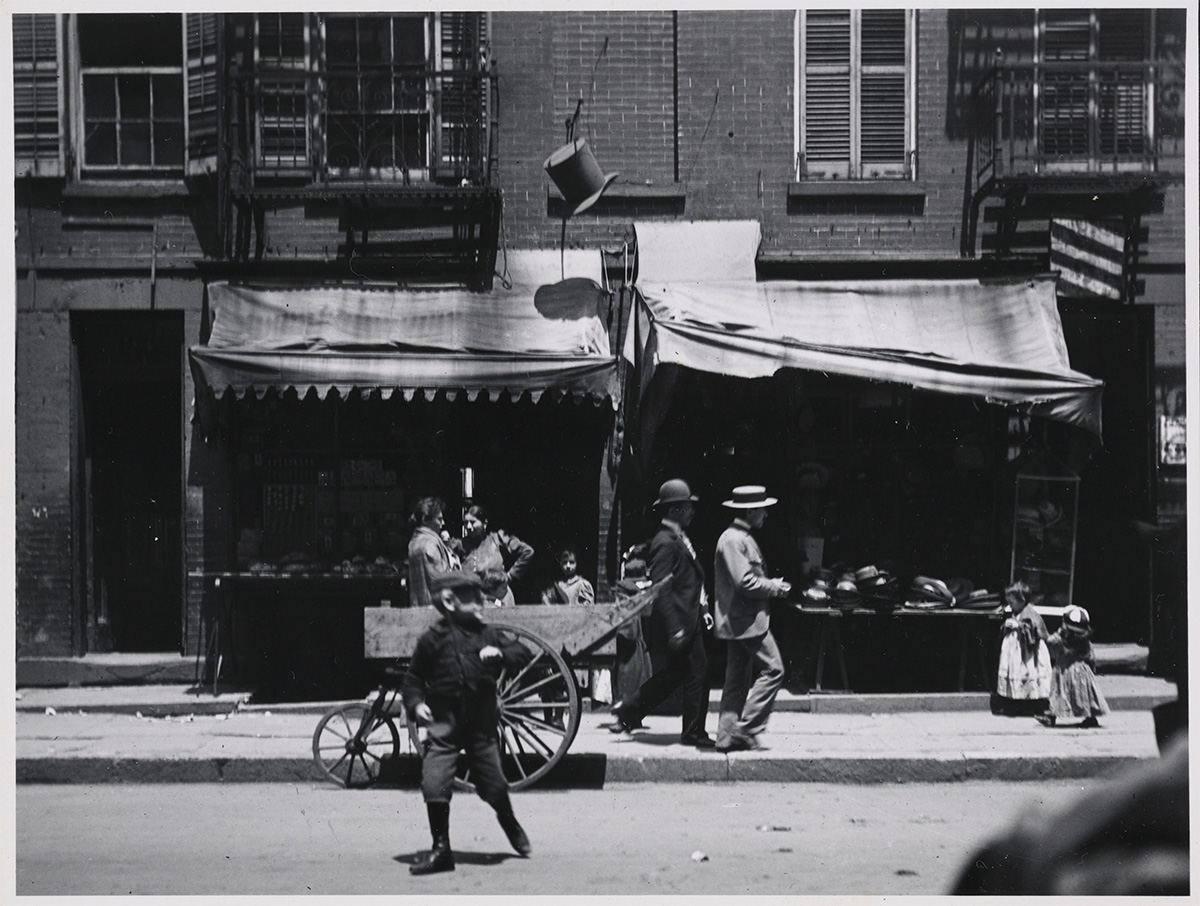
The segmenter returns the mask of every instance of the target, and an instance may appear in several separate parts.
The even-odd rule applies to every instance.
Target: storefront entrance
[[[83,604],[86,650],[96,652],[161,652],[182,650],[181,437],[181,360],[183,344],[183,319],[180,313],[73,313],[72,336],[77,358],[80,444],[77,465],[82,557],[86,577]]]

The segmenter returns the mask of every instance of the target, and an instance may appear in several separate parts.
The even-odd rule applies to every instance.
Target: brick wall
[[[16,537],[17,655],[21,657],[71,653],[72,646],[72,513],[70,489],[70,443],[71,439],[70,360],[71,350],[68,312],[50,306],[32,311],[32,288],[27,281],[18,283],[16,330],[16,354],[17,420],[15,442],[16,488]]]
[[[83,540],[74,536],[72,488],[73,402],[71,311],[146,310],[150,301],[149,278],[133,276],[73,275],[40,272],[36,277],[22,274],[17,283],[16,340],[16,502],[17,648],[19,657],[66,656],[77,653],[76,646],[85,629],[75,609],[85,590],[76,586],[74,550]],[[201,293],[199,277],[159,280],[155,299],[159,310],[185,310],[185,343],[197,343]],[[192,514],[190,494],[185,521],[185,549],[203,542],[203,524]],[[198,602],[189,604],[184,627],[190,654],[194,649]],[[186,373],[183,393],[185,437],[191,438],[191,377]],[[179,601],[166,601],[163,606],[178,607]]]
[[[787,185],[793,178],[794,13],[788,10],[682,11],[678,13],[679,181],[687,185],[683,219],[757,219],[763,226],[763,252],[790,252],[814,258],[900,257],[949,258],[958,257],[967,148],[965,129],[971,86],[1000,46],[1009,60],[1026,58],[1032,45],[1032,10],[972,12],[930,9],[917,13],[917,184],[924,192],[917,211],[864,198],[862,204],[832,211],[788,202]],[[562,124],[580,91],[595,96],[582,121],[603,170],[621,172],[618,184],[659,179],[654,155],[662,152],[668,109],[659,123],[641,113],[667,88],[671,48],[669,14],[650,12],[493,13],[493,45],[501,79],[501,182],[505,197],[505,238],[510,247],[555,247],[562,223],[547,213],[546,194],[549,183],[540,163],[563,138]],[[611,197],[568,223],[567,246],[619,248],[633,218],[665,216],[651,205]],[[1145,218],[1151,232],[1146,261],[1175,262],[1183,260],[1182,188],[1169,189],[1163,215]],[[607,34],[609,50],[596,69],[596,90],[591,93],[590,72]]]

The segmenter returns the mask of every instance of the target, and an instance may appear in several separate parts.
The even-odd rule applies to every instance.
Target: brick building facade
[[[1141,483],[1121,506],[1138,518],[1182,515],[1183,468],[1155,453],[1157,416],[1184,415],[1184,207],[1182,114],[1183,10],[1135,11],[1135,27],[1095,10],[1048,20],[1032,11],[588,11],[393,16],[385,29],[360,17],[307,14],[161,14],[140,17],[139,32],[177,42],[151,67],[105,48],[124,17],[63,14],[13,16],[15,81],[17,642],[19,658],[113,650],[199,650],[211,606],[198,572],[228,567],[236,541],[224,515],[237,498],[235,464],[192,418],[196,387],[185,350],[204,340],[210,317],[205,286],[215,280],[353,282],[364,275],[409,286],[431,281],[489,284],[510,250],[559,248],[563,202],[541,167],[579,106],[576,126],[605,170],[622,174],[597,204],[565,226],[567,248],[619,253],[634,241],[629,224],[645,220],[755,220],[761,225],[760,277],[824,278],[1009,274],[1050,268],[1049,219],[1088,219],[1076,196],[1094,190],[1111,201],[1102,219],[1124,216],[1140,240],[1131,260],[1135,282],[1121,300],[1066,299],[1067,338],[1080,371],[1123,350],[1107,379],[1127,381],[1132,402],[1114,402],[1115,430],[1133,434],[1106,447]],[[1155,112],[1151,146],[1077,148],[1074,196],[1060,209],[1033,206],[1045,167],[1022,186],[1026,215],[1005,234],[1006,198],[972,181],[989,116],[972,93],[991,69],[1057,61],[1099,110],[1114,110],[1116,143],[1142,140],[1147,109]],[[388,71],[399,86],[401,64],[471,75],[470,89],[439,75],[440,108],[395,88],[388,109],[334,100],[338,77],[366,90],[366,48],[385,34]],[[122,574],[125,590],[143,602],[126,615],[97,574],[97,559],[133,549],[154,567]],[[582,559],[599,583],[607,560],[613,492],[596,458],[597,531]],[[467,124],[487,125],[488,143],[477,161],[447,149]],[[333,159],[357,135],[362,166]],[[364,151],[372,116],[393,131]],[[447,101],[483,105],[459,124]],[[1070,131],[1073,108],[1064,100],[1058,124]],[[967,227],[978,230],[973,248],[963,247]],[[1117,340],[1141,330],[1137,349]],[[1112,38],[1137,32],[1138,46]],[[1119,634],[1145,638],[1133,624]]]

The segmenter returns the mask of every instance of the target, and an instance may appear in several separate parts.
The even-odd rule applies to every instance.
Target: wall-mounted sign
[[[1160,464],[1165,465],[1181,466],[1186,465],[1186,415],[1168,416],[1160,416],[1159,444],[1160,448]]]

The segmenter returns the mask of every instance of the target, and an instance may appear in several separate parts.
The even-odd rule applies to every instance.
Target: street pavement
[[[1102,675],[1097,679],[1113,710],[1098,729],[1044,728],[1030,718],[999,718],[988,711],[986,694],[896,695],[782,695],[758,751],[719,754],[679,744],[679,717],[653,716],[646,719],[648,730],[626,738],[607,731],[608,713],[585,708],[578,733],[565,758],[543,784],[594,788],[606,783],[750,781],[852,783],[936,782],[971,780],[1041,780],[1107,776],[1140,760],[1158,758],[1151,706],[1175,699],[1175,685],[1147,676]],[[333,704],[250,705],[248,693],[225,692],[215,695],[186,686],[28,688],[17,691],[15,730],[16,779],[18,783],[205,782],[326,782],[311,757],[312,736],[320,713]],[[716,714],[710,712],[708,730],[715,734]],[[720,690],[713,690],[710,710],[714,710]]]

